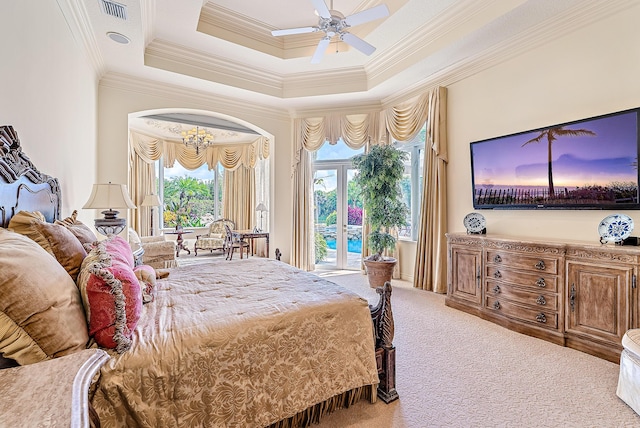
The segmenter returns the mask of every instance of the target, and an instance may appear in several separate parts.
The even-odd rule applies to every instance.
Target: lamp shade
[[[95,225],[97,230],[104,235],[119,234],[126,226],[126,219],[117,217],[118,211],[113,209],[127,208],[132,209],[136,207],[130,198],[128,193],[127,186],[123,184],[114,184],[110,183],[104,184],[94,184],[91,195],[83,207],[85,209],[107,209],[102,212],[104,218],[95,220]]]
[[[141,205],[143,206],[147,206],[151,207],[160,206],[162,205],[162,202],[157,194],[149,194],[147,195],[146,195]]]
[[[264,212],[268,211],[268,210],[264,203],[260,202],[256,207],[256,211]]]
[[[124,208],[134,209],[136,207],[130,198],[125,184],[113,184],[109,182],[108,184],[94,184],[91,195],[83,207],[85,209],[101,209]]]

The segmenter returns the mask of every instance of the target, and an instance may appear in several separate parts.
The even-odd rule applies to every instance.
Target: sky
[[[203,180],[210,180],[214,178],[213,171],[209,171],[207,164],[203,164],[202,166],[195,170],[189,170],[185,168],[179,163],[176,161],[173,168],[165,168],[164,173],[165,179],[170,179],[174,177],[180,177],[187,176]]]
[[[638,130],[636,122],[636,112],[625,113],[566,125],[564,129],[585,129],[595,132],[596,136],[562,136],[552,143],[553,173],[554,186],[575,187],[594,184],[605,185],[613,181],[637,181],[638,170],[630,164],[637,161]],[[540,130],[471,143],[475,185],[536,186],[548,186],[548,145],[545,139],[538,143],[522,144],[540,134]]]

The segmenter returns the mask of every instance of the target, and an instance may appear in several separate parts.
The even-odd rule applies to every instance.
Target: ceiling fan
[[[280,30],[275,30],[271,32],[273,36],[279,36],[317,32],[321,31],[325,33],[324,37],[320,41],[310,62],[315,64],[320,62],[332,38],[337,35],[343,41],[366,55],[370,55],[375,51],[375,47],[356,36],[346,31],[348,28],[388,16],[389,11],[386,5],[382,4],[353,14],[346,17],[341,13],[333,9],[333,0],[331,2],[331,9],[328,8],[324,0],[311,0],[319,17],[318,26],[293,28]]]

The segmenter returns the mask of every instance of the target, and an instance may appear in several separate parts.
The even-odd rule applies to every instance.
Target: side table
[[[165,231],[164,234],[177,235],[176,242],[177,246],[176,247],[176,257],[179,257],[180,250],[183,250],[190,254],[190,250],[184,245],[183,235],[192,233],[195,231],[184,229],[179,230]]]
[[[245,230],[232,230],[233,237],[241,242],[245,242],[245,240],[250,240],[251,250],[253,256],[253,240],[257,238],[265,238],[266,242],[266,257],[269,258],[269,232],[258,232],[254,230],[249,229]],[[242,260],[242,250],[240,253],[240,257]]]

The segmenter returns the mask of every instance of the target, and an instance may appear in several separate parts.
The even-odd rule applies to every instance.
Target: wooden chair
[[[225,245],[225,241],[226,239],[224,226],[227,225],[234,229],[235,229],[235,224],[232,220],[224,219],[218,219],[209,224],[209,231],[205,234],[197,235],[195,244],[194,245],[194,254],[196,257],[198,253],[198,249],[209,250],[211,252],[214,250],[222,251],[226,254]]]
[[[243,249],[246,249],[246,253],[247,259],[249,256],[249,242],[241,242],[240,240],[234,239],[232,231],[228,224],[224,224],[225,229],[226,231],[225,244],[226,260],[232,260],[233,254],[236,249],[243,251]]]

